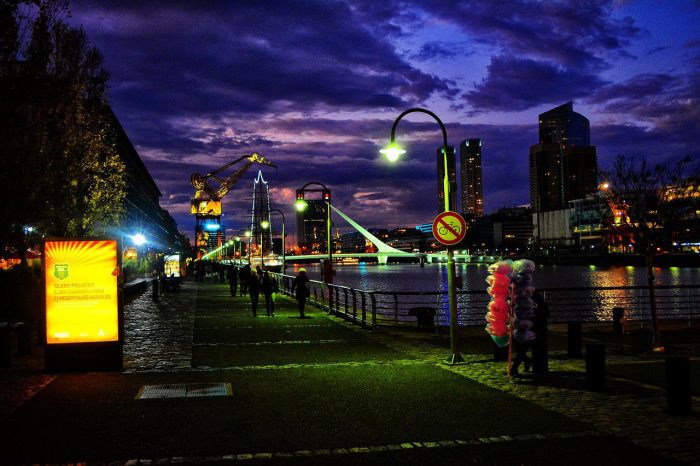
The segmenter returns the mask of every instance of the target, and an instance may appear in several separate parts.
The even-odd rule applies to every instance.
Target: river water
[[[423,268],[416,264],[390,264],[386,265],[368,264],[337,265],[334,284],[370,291],[438,291],[447,290],[447,268],[445,264],[426,264]],[[534,275],[535,286],[539,288],[642,286],[647,284],[645,267],[621,266],[543,265],[539,265]],[[690,268],[671,267],[655,269],[656,283],[660,285],[700,285],[700,268]],[[485,290],[487,286],[485,280],[488,275],[487,264],[456,264],[456,273],[463,278],[464,290]],[[305,267],[311,280],[321,280],[320,266],[310,264],[287,266],[287,274],[296,274],[300,267]]]

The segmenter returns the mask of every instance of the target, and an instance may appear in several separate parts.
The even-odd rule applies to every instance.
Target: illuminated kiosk
[[[43,273],[45,296],[45,366],[48,371],[95,370],[121,370],[123,366],[123,307],[120,285],[121,261],[120,255],[121,247],[118,240],[101,238],[85,240],[59,239],[47,239],[43,245]]]

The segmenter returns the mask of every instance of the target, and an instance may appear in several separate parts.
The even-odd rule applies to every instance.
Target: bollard
[[[688,357],[668,357],[666,360],[666,375],[667,389],[668,409],[670,414],[688,414],[692,412],[691,399],[690,362]]]
[[[502,347],[501,347],[494,343],[493,346],[494,346],[493,353],[493,361],[496,362],[500,362],[507,361],[508,359],[508,346]]]
[[[623,327],[622,323],[624,316],[624,309],[620,307],[616,307],[612,309],[613,321],[613,335],[623,335]]]
[[[6,367],[10,366],[11,360],[11,329],[8,323],[0,323],[0,367]]]
[[[605,390],[605,348],[604,344],[588,344],[586,347],[586,387],[593,390]]]
[[[567,325],[567,353],[569,357],[576,358],[580,358],[582,354],[582,339],[581,322],[569,322]]]
[[[152,293],[153,297],[152,298],[155,303],[159,300],[159,283],[158,279],[154,279],[152,282]]]

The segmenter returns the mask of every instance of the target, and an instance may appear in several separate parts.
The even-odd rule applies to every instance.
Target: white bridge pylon
[[[378,250],[377,253],[387,253],[403,255],[414,255],[390,246],[383,242],[367,230],[337,208],[331,204],[332,209],[352,226],[366,238],[376,246]]]

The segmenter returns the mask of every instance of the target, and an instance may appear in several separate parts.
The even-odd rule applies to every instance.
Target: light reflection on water
[[[380,265],[363,263],[358,265],[348,265],[336,266],[335,284],[359,289],[379,291],[432,291],[447,290],[447,264],[426,264],[424,268],[416,264],[396,264]],[[546,265],[539,265],[534,275],[535,286],[539,288],[645,286],[647,282],[646,267],[618,266]],[[700,268],[671,268],[654,268],[656,285],[700,285]],[[466,290],[486,290],[487,264],[456,264],[457,275],[462,276]],[[319,265],[305,264],[308,275],[312,280],[321,280],[321,274]],[[300,266],[287,267],[287,274],[296,274]]]
[[[336,266],[335,284],[368,291],[447,291],[447,267],[444,263],[421,266],[417,264],[390,264],[386,265],[366,264]],[[647,286],[646,267],[617,266],[539,265],[534,275],[535,287],[540,288],[578,288]],[[611,320],[612,307],[621,306],[647,316],[649,311],[646,290],[586,290],[573,292],[548,292],[547,299],[562,315],[568,312],[584,312],[593,320]],[[654,268],[656,285],[700,285],[700,268],[671,268]],[[488,264],[456,264],[457,275],[463,278],[464,290],[485,291]],[[458,297],[460,320],[482,321],[486,296],[465,294]],[[661,310],[665,306],[673,312],[682,312],[692,304],[690,298],[684,298],[690,291],[681,289],[659,290],[657,300]],[[401,308],[408,308],[415,305],[435,307],[443,315],[447,313],[447,294],[433,297],[401,297]],[[322,280],[319,265],[304,265],[311,280]],[[393,298],[389,296],[378,297],[380,304],[383,299],[387,308],[393,309]],[[287,267],[287,274],[296,274],[300,266]],[[677,304],[680,296],[681,306]]]

